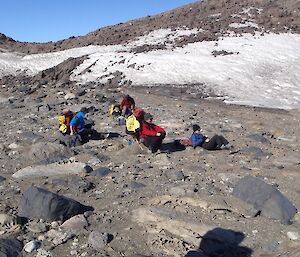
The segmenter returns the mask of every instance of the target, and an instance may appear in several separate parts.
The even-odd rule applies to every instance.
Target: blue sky
[[[0,32],[18,41],[35,42],[57,41],[72,36],[84,35],[99,28],[110,25],[114,25],[120,22],[124,22],[149,15],[153,15],[190,3],[198,1],[196,0],[1,0]]]

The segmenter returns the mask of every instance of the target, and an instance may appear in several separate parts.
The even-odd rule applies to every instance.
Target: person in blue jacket
[[[87,125],[85,120],[85,116],[88,111],[86,107],[83,107],[73,118],[70,123],[70,135],[71,135],[75,134],[80,136],[82,140],[83,141],[84,141],[88,140],[91,135],[92,135],[94,130],[92,129],[91,128],[91,124]]]
[[[229,143],[227,139],[226,139],[221,135],[215,135],[211,138],[210,139],[204,135],[200,132],[201,130],[200,126],[196,124],[194,124],[193,127],[193,133],[191,137],[192,144],[195,149],[198,145],[199,146],[207,150],[216,150],[229,149],[232,147]]]

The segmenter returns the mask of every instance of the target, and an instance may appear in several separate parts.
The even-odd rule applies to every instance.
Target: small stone
[[[24,251],[29,253],[35,251],[33,250],[37,250],[41,245],[41,242],[37,240],[33,240],[29,242],[24,246],[23,250],[24,248]]]
[[[131,181],[130,183],[130,187],[135,190],[140,189],[146,187],[146,185],[142,183],[134,181]]]
[[[52,254],[50,252],[43,249],[39,249],[38,248],[36,257],[52,257]]]
[[[0,229],[1,227],[7,229],[11,228],[19,223],[18,222],[17,216],[9,214],[0,214]]]
[[[4,182],[6,179],[5,177],[0,176],[0,183]]]
[[[59,222],[58,221],[55,221],[51,222],[51,227],[54,228],[58,227],[59,226]]]
[[[92,172],[91,171],[91,175],[96,176],[104,177],[113,172],[108,168],[104,167],[100,167],[102,168],[99,168],[95,170]]]
[[[294,240],[298,240],[300,237],[300,233],[298,232],[293,232],[289,231],[288,233],[287,231],[287,237],[288,235],[289,239]]]
[[[67,231],[74,232],[72,233],[78,234],[84,232],[86,227],[88,227],[88,223],[84,215],[76,215],[69,219],[64,222],[60,227],[61,228]]]
[[[8,147],[10,149],[16,149],[20,146],[19,145],[15,143],[11,143]]]
[[[86,173],[90,173],[94,170],[93,169],[91,166],[87,165],[85,165],[84,168],[84,172]]]
[[[61,231],[58,231],[53,229],[47,232],[47,236],[52,242],[54,246],[57,246],[62,244],[66,242],[70,239],[74,237],[74,234],[69,231],[65,232]]]
[[[83,214],[85,218],[87,218],[91,216],[92,214],[93,216],[93,211],[85,211],[87,212],[83,212],[85,213]]]
[[[70,100],[75,98],[76,97],[75,94],[71,93],[67,93],[64,97],[66,100]]]
[[[40,241],[44,241],[45,240],[45,236],[44,235],[40,235],[36,238]]]
[[[100,250],[106,246],[112,239],[112,235],[111,235],[107,233],[106,232],[102,233],[98,231],[94,231],[92,232],[91,232],[88,238],[88,244],[92,247],[97,250]]]
[[[28,230],[34,233],[39,233],[46,232],[48,230],[48,226],[44,223],[32,223],[28,226]]]

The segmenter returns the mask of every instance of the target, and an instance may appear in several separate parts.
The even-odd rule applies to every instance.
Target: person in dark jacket
[[[140,133],[139,137],[141,142],[147,147],[151,150],[152,154],[153,153],[157,152],[160,148],[162,144],[163,139],[165,138],[166,134],[165,130],[161,127],[153,123],[153,116],[149,113],[144,113],[144,118],[141,124]]]
[[[120,105],[121,113],[122,111],[122,116],[124,116],[126,117],[132,114],[135,108],[135,103],[134,99],[130,96],[129,95],[125,95],[122,99]]]
[[[221,135],[215,135],[211,138],[210,139],[201,133],[201,129],[199,125],[195,124],[194,126],[193,124],[193,133],[191,137],[192,144],[195,149],[198,145],[199,146],[207,150],[216,150],[229,149],[232,147],[229,143],[227,139],[226,139]]]

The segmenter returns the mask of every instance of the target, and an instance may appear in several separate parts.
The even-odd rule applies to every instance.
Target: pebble
[[[298,240],[300,237],[300,233],[298,232],[293,232],[289,231],[288,233],[287,231],[287,235],[289,239],[294,240]]]
[[[51,227],[54,228],[58,227],[59,225],[60,224],[56,221],[52,221],[54,222],[51,222]]]
[[[63,97],[67,100],[74,99],[76,97],[75,94],[71,93],[68,93]]]
[[[33,223],[29,225],[28,230],[34,233],[38,233],[45,232],[48,230],[48,226],[44,223]]]
[[[10,149],[16,149],[20,146],[19,145],[15,143],[11,143],[8,147]]]
[[[43,249],[39,249],[38,248],[36,257],[52,257],[52,254],[50,252]]]
[[[33,250],[37,250],[41,245],[41,242],[37,240],[33,240],[31,241],[26,244],[25,245],[23,249],[24,249],[24,251],[29,253],[35,251]]]
[[[102,249],[106,245],[109,243],[110,239],[109,240],[110,235],[107,233],[102,233],[98,231],[94,231],[92,232],[91,232],[88,238],[88,244],[95,249],[98,250]]]
[[[69,253],[72,255],[77,255],[79,253],[75,250],[73,250]]]

